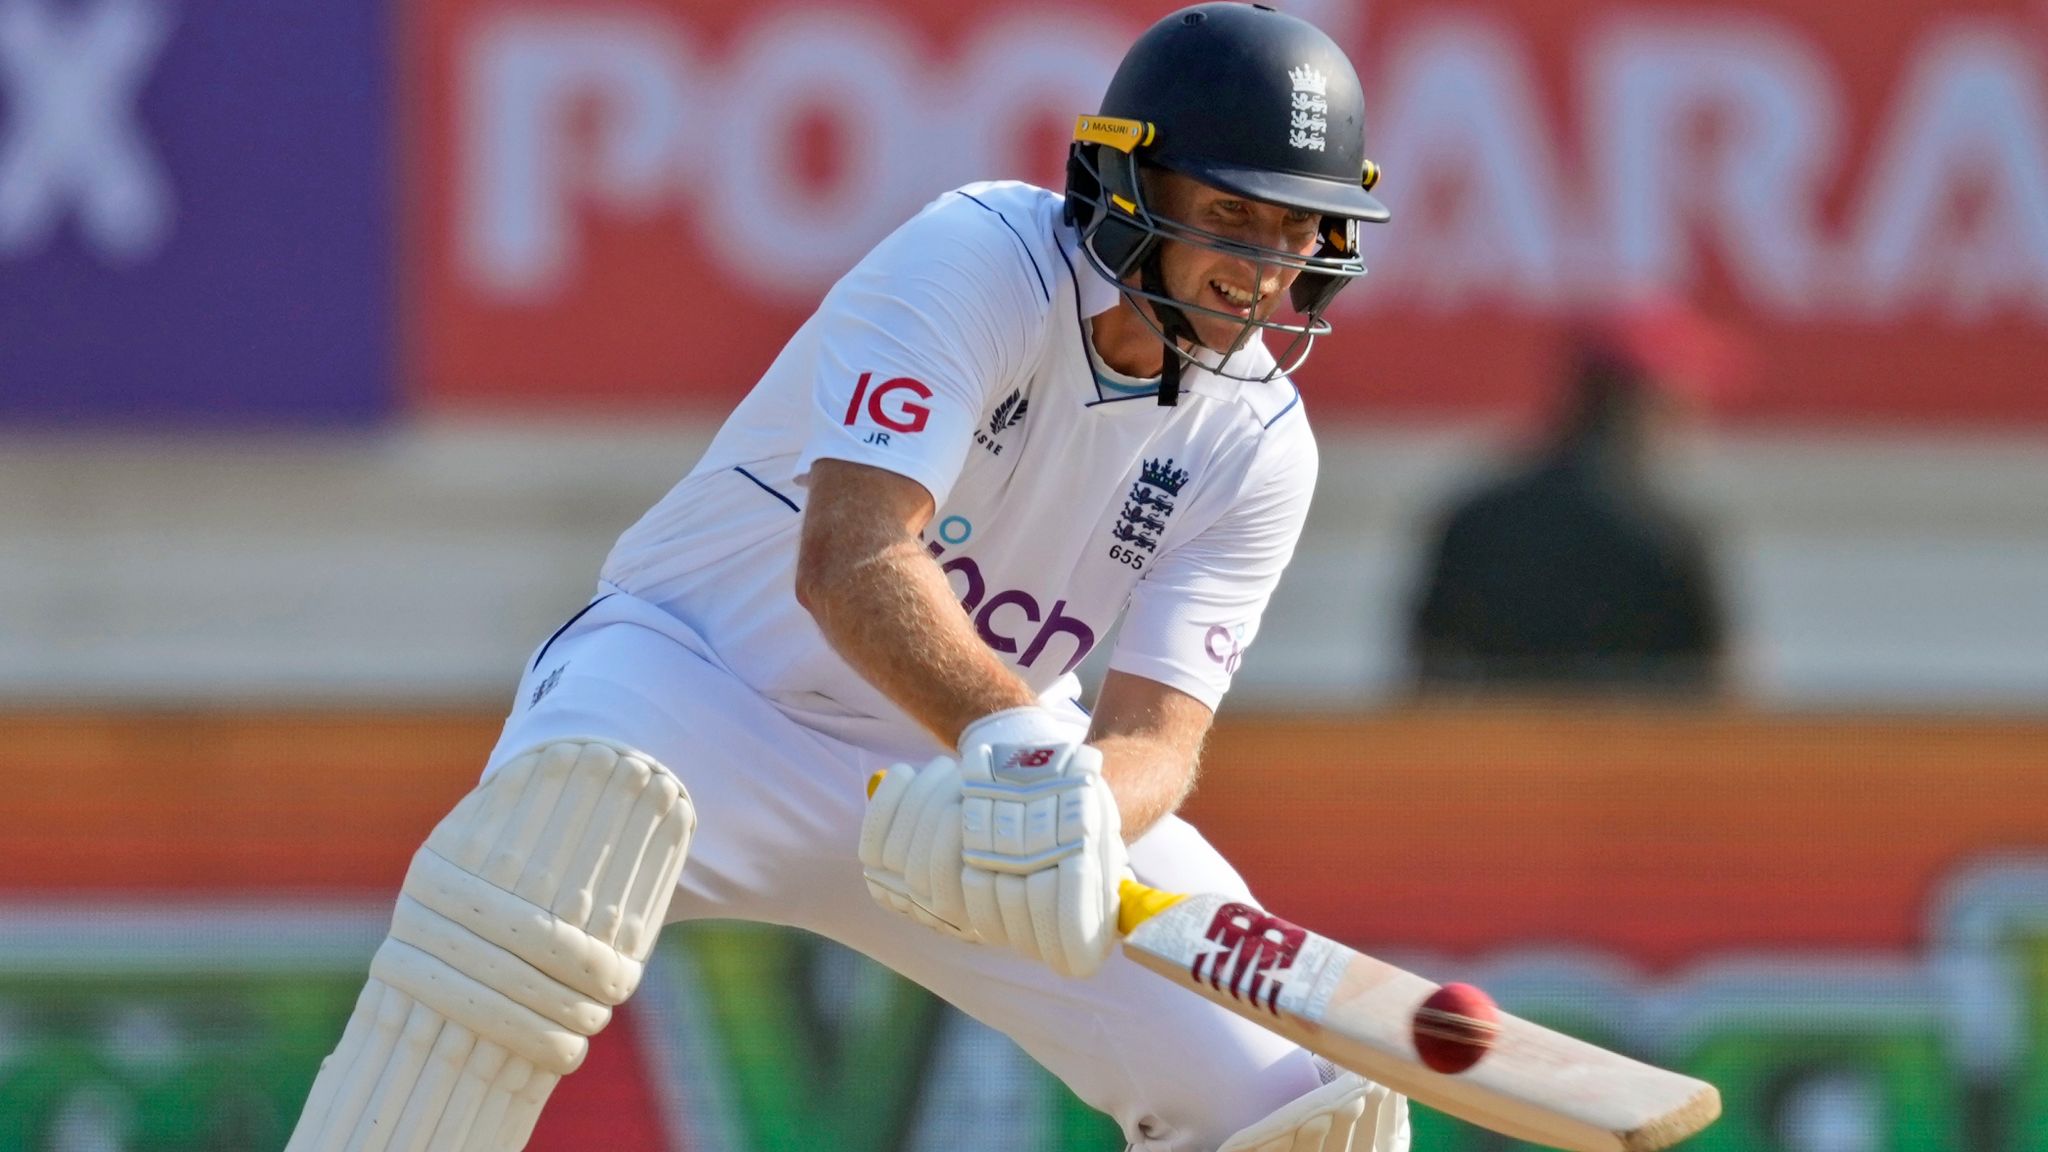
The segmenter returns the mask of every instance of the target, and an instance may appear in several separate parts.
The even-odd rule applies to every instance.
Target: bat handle
[[[1127,875],[1120,881],[1119,890],[1118,933],[1126,937],[1145,921],[1187,898],[1184,894],[1174,893],[1150,887]]]

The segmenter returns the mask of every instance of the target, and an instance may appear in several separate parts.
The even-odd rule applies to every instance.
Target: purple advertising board
[[[47,427],[359,426],[378,422],[395,404],[390,9],[381,3],[295,0],[11,0],[0,6],[0,422]]]

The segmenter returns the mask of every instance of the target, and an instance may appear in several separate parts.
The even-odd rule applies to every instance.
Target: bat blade
[[[1433,1108],[1514,1138],[1574,1152],[1651,1152],[1671,1146],[1706,1127],[1720,1114],[1719,1092],[1709,1083],[1639,1062],[1505,1013],[1493,1049],[1471,1069],[1454,1075],[1436,1073],[1420,1062],[1409,1034],[1412,1013],[1439,985],[1254,908],[1215,894],[1178,896],[1126,881],[1123,892],[1124,951],[1137,963],[1333,1061]]]

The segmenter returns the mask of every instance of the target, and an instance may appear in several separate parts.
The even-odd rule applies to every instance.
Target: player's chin
[[[1246,327],[1255,323],[1248,310],[1241,318],[1234,319],[1227,316],[1201,315],[1194,318],[1194,327],[1206,347],[1221,352],[1242,341],[1249,344],[1250,340],[1246,335]]]

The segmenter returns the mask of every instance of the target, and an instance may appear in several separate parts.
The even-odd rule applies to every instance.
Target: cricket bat
[[[1708,1126],[1720,1113],[1719,1091],[1706,1082],[1654,1067],[1504,1013],[1492,1049],[1467,1071],[1443,1075],[1424,1065],[1413,1048],[1412,1013],[1439,985],[1224,896],[1171,894],[1125,879],[1118,922],[1126,955],[1141,965],[1334,1062],[1443,1112],[1514,1138],[1573,1152],[1651,1152],[1669,1147]]]

